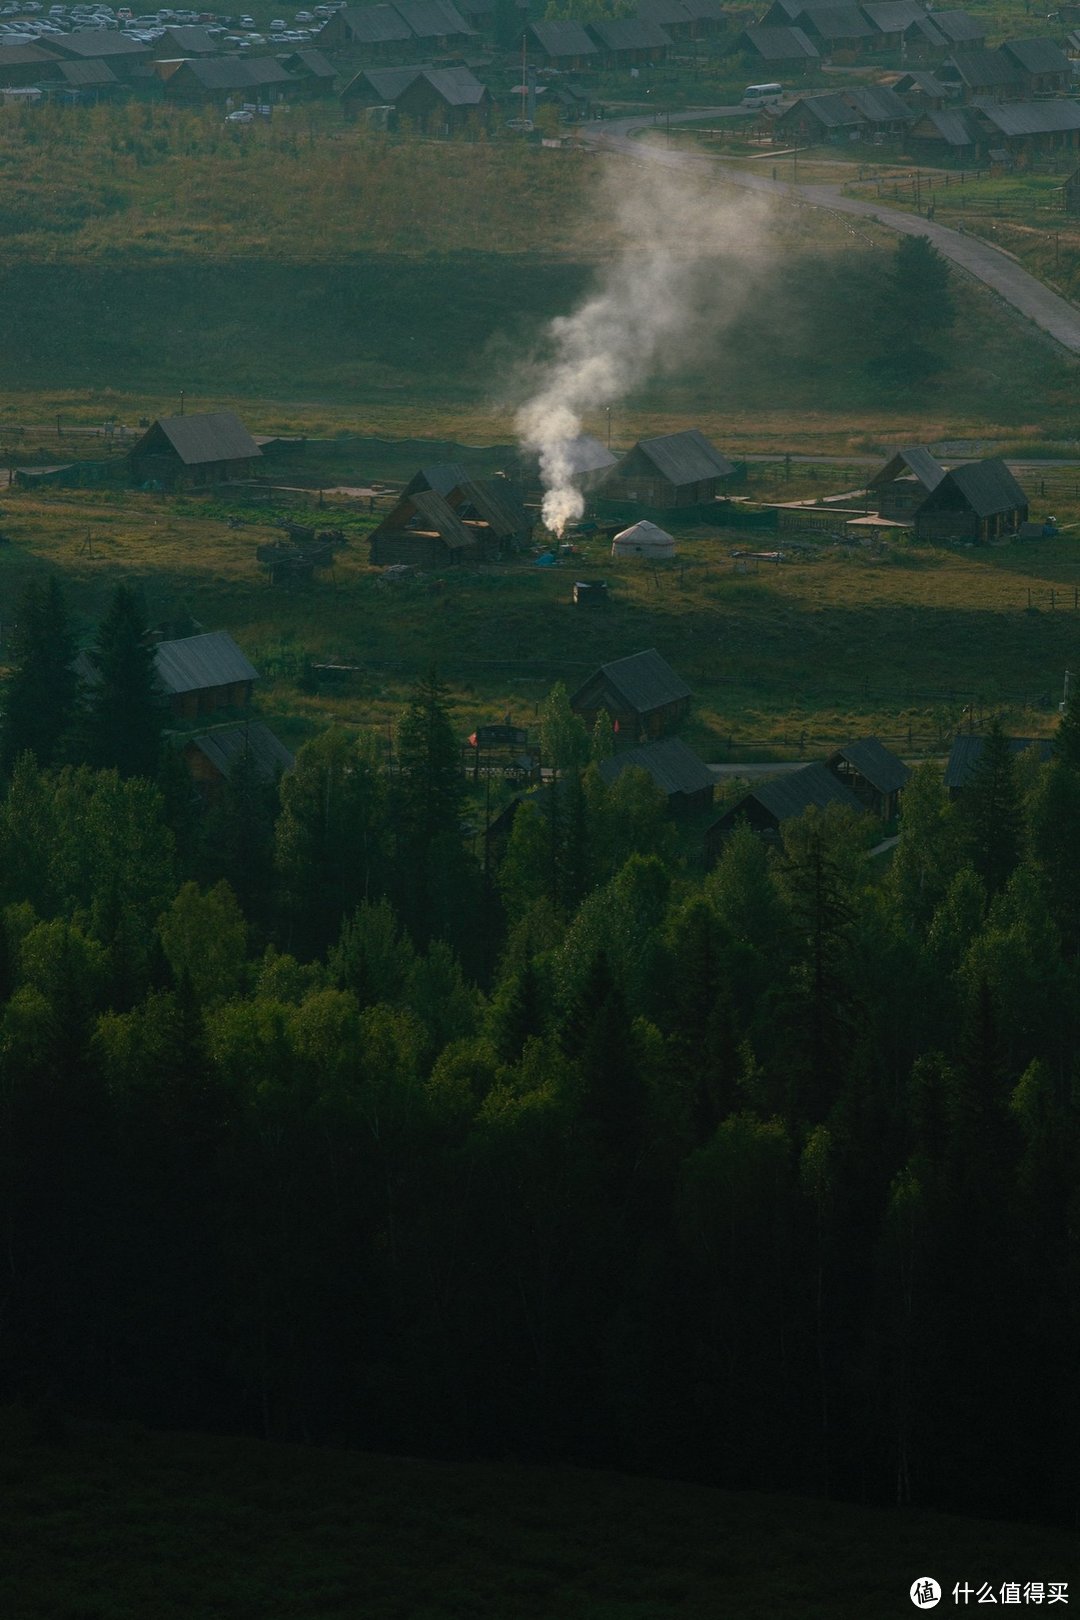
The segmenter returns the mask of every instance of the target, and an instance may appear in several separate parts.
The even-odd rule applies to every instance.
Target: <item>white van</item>
[[[743,107],[758,108],[777,103],[783,99],[783,86],[778,83],[766,83],[746,86],[742,102]]]

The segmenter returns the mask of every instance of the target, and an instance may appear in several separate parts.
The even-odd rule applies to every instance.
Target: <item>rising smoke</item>
[[[575,482],[574,443],[586,419],[617,403],[652,375],[675,369],[715,339],[737,314],[767,257],[769,206],[763,199],[742,192],[732,199],[718,196],[715,180],[648,162],[640,165],[614,160],[605,167],[592,214],[611,222],[616,246],[614,262],[603,272],[596,287],[573,313],[553,319],[546,334],[547,357],[534,373],[531,397],[517,410],[516,427],[523,446],[539,456],[543,494],[542,521],[557,535],[584,511],[583,497]]]

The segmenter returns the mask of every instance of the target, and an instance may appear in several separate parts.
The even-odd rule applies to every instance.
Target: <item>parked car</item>
[[[247,109],[240,109],[227,114],[225,121],[229,123],[238,124],[249,124],[254,122],[255,114]]]

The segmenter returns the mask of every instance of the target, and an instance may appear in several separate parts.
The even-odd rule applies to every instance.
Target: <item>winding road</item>
[[[832,183],[792,184],[747,171],[712,155],[673,151],[634,138],[639,131],[659,127],[652,118],[639,115],[587,125],[579,132],[587,144],[596,149],[617,152],[637,160],[682,169],[709,167],[720,171],[725,181],[748,190],[791,200],[793,196],[810,205],[867,219],[898,233],[929,237],[941,254],[997,294],[1005,304],[1028,319],[1070,354],[1080,355],[1080,308],[1051,290],[1004,253],[974,237],[875,201],[869,202],[845,196],[840,185]],[[665,122],[694,122],[708,117],[739,117],[743,109],[724,106],[671,115]]]

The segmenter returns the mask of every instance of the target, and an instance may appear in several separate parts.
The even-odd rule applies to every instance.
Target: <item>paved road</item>
[[[791,184],[735,167],[710,154],[678,152],[633,139],[633,132],[654,127],[654,119],[640,115],[584,126],[582,133],[588,144],[673,168],[721,167],[725,181],[756,192],[800,200],[839,213],[866,218],[904,235],[927,235],[944,256],[991,289],[1007,304],[1031,321],[1070,353],[1080,355],[1080,308],[1051,291],[1007,255],[967,234],[884,205],[880,201],[867,202],[844,196],[839,183]],[[735,117],[742,108],[705,108],[671,116],[670,122],[689,122],[709,117]]]

